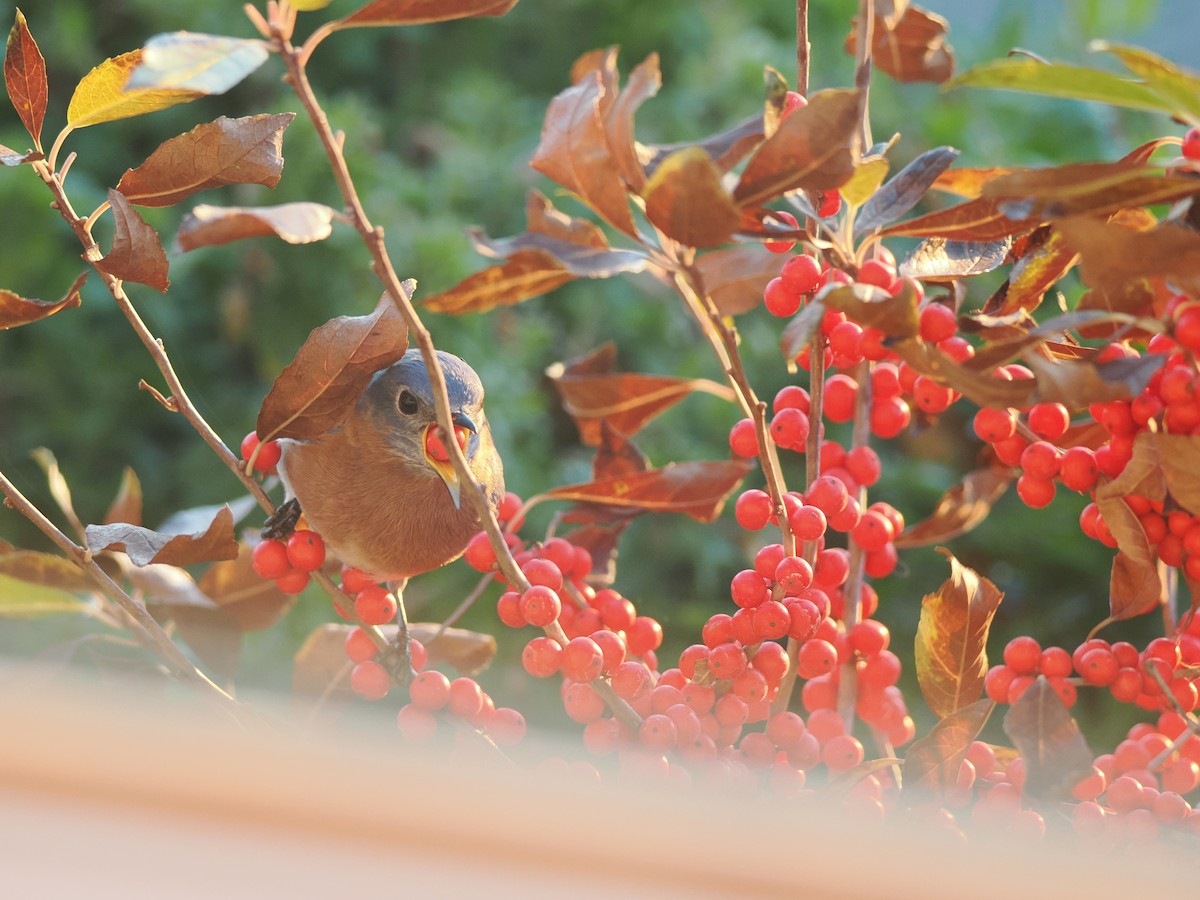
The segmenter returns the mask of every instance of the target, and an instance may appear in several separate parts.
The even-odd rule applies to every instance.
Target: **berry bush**
[[[1034,839],[1053,829],[1106,848],[1193,841],[1200,830],[1200,621],[1200,399],[1200,89],[1200,77],[1133,46],[1102,46],[1127,75],[1013,58],[974,67],[954,83],[1104,101],[1183,121],[1184,129],[1110,158],[1049,168],[955,167],[957,149],[934,146],[892,173],[893,142],[874,142],[867,103],[872,77],[947,83],[954,69],[943,20],[914,6],[863,3],[846,42],[857,66],[853,87],[808,91],[806,5],[799,4],[801,61],[794,83],[768,66],[763,103],[744,122],[702,140],[657,145],[636,139],[635,114],[662,84],[655,55],[621,75],[616,49],[594,50],[575,61],[568,86],[551,100],[531,166],[587,212],[571,216],[544,191],[529,191],[526,232],[499,239],[472,233],[489,267],[415,305],[359,195],[344,150],[308,80],[308,61],[338,31],[505,15],[517,0],[373,1],[339,19],[320,18],[323,1],[246,8],[258,39],[171,32],[91,70],[73,91],[62,130],[46,149],[41,138],[52,86],[30,25],[18,11],[5,55],[5,85],[32,148],[0,151],[8,176],[37,178],[158,371],[165,390],[141,383],[167,414],[181,416],[248,492],[249,503],[184,512],[170,527],[144,528],[137,478],[129,476],[101,524],[83,524],[51,455],[41,458],[71,537],[0,473],[6,501],[57,545],[58,554],[0,543],[0,590],[10,614],[83,613],[128,634],[170,674],[235,711],[229,647],[282,619],[298,594],[324,592],[335,621],[312,632],[295,658],[294,682],[331,704],[350,693],[392,716],[406,741],[471,746],[581,778],[671,781],[702,791],[719,783],[802,807],[812,795],[840,797],[866,823],[916,816],[958,837],[984,825]],[[312,438],[338,426],[373,372],[415,345],[433,361],[433,342],[417,311],[466,316],[513,306],[579,278],[608,279],[646,271],[657,277],[687,312],[721,382],[618,370],[614,343],[547,372],[593,461],[590,480],[507,494],[494,514],[453,440],[436,445],[437,457],[455,465],[482,526],[462,554],[480,580],[457,612],[436,623],[406,623],[396,589],[326,556],[324,537],[303,526],[238,535],[234,525],[257,507],[270,514],[281,440]],[[224,92],[270,62],[282,67],[328,158],[344,210],[307,200],[264,207],[193,206],[177,231],[178,246],[189,253],[256,236],[310,244],[345,226],[359,235],[385,293],[374,312],[317,326],[273,385],[235,455],[192,402],[165,348],[138,314],[126,284],[167,291],[169,262],[158,233],[137,210],[178,204],[215,184],[277,184],[292,113],[221,118],[163,142],[86,216],[75,212],[66,179],[76,157],[63,152],[73,131]],[[1112,551],[1110,589],[1067,646],[1044,646],[1035,633],[988,641],[1004,591],[948,550],[1011,486],[1033,529],[1059,493],[1085,496],[1078,532],[1046,539],[1097,542]],[[714,523],[727,507],[746,558],[724,576],[700,630],[664,645],[663,624],[623,591],[616,550],[635,517],[677,515]],[[905,460],[887,445],[953,415],[969,418],[979,461],[925,518],[909,522],[883,488]],[[727,457],[652,465],[635,441],[648,422],[700,390],[728,400]],[[936,544],[945,557],[944,581],[906,588],[906,601],[881,604],[877,587],[904,572],[904,551]],[[79,305],[81,279],[56,303],[0,292],[0,328],[26,326]],[[1074,716],[1084,695],[1089,711],[1133,710],[1126,737],[1096,754]],[[556,719],[578,737],[574,759],[549,754],[527,732],[526,715]],[[790,380],[768,400],[757,393],[744,360],[769,355]],[[498,643],[518,649],[526,690],[487,677]],[[497,635],[454,626],[473,603],[494,605]],[[738,323],[756,315],[772,323],[772,344],[749,346]],[[1116,639],[1130,620],[1155,623],[1153,638]],[[897,646],[888,625],[915,624],[914,646]],[[527,524],[542,504],[559,505],[547,529]],[[108,215],[115,233],[106,251],[92,227]],[[983,295],[976,276],[1005,276]]]

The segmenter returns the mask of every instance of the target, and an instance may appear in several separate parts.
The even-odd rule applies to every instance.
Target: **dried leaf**
[[[235,527],[259,508],[257,500],[249,494],[245,494],[224,504],[214,504],[188,508],[175,512],[159,525],[157,530],[163,533],[176,534],[187,533],[204,530],[225,505],[232,510]]]
[[[939,236],[926,239],[905,258],[898,268],[898,275],[923,280],[954,280],[990,272],[1004,263],[1013,240],[1008,237],[989,242],[949,241]]]
[[[987,517],[991,509],[1008,488],[1013,478],[1011,468],[995,466],[989,466],[968,473],[961,482],[948,489],[939,500],[929,517],[906,528],[893,542],[898,549],[948,541],[975,528]]]
[[[1098,364],[1090,360],[1067,360],[1053,361],[1031,353],[1025,361],[1036,377],[1035,402],[1059,402],[1071,408],[1079,408],[1091,403],[1131,398],[1140,394],[1153,375],[1165,363],[1165,357],[1156,354],[1144,357],[1118,359]]]
[[[32,619],[55,615],[88,613],[92,610],[85,601],[62,589],[21,580],[0,572],[0,618],[21,619]]]
[[[143,595],[145,605],[157,605],[174,609],[183,608],[213,611],[217,609],[215,602],[201,590],[188,572],[176,566],[163,564],[151,564],[130,570],[129,579]]]
[[[850,90],[827,90],[813,93],[807,106],[796,109],[781,124],[775,134],[760,145],[749,161],[734,191],[734,200],[741,206],[758,206],[795,189],[826,190],[838,188],[853,175],[859,152],[858,92]]]
[[[140,482],[134,470],[127,466],[124,470],[120,486],[116,496],[107,511],[103,520],[103,524],[110,524],[122,522],[138,525],[142,525],[143,495]]]
[[[1062,98],[1094,101],[1120,106],[1172,114],[1174,110],[1170,104],[1142,82],[1124,78],[1102,70],[1014,57],[982,64],[959,76],[948,87],[976,87],[1012,90]]]
[[[890,24],[886,18],[876,17],[872,44],[872,63],[897,81],[943,83],[953,75],[954,59],[952,47],[945,41],[949,26],[944,18],[916,6],[906,5],[898,19]],[[846,52],[853,57],[857,51],[857,19],[854,19],[845,43]]]
[[[264,41],[179,31],[157,35],[148,40],[142,51],[142,59],[129,78],[126,87],[131,90],[143,89],[192,91],[208,95],[223,94],[261,66],[269,56],[269,44]]]
[[[86,271],[78,277],[63,299],[58,301],[46,301],[24,298],[8,290],[0,289],[0,330],[5,330],[46,318],[62,310],[77,307],[81,302],[80,291],[87,277]]]
[[[353,27],[427,24],[471,17],[504,15],[515,6],[518,0],[375,0],[349,16],[334,23],[334,27],[341,29]]]
[[[905,790],[928,791],[940,796],[957,785],[962,764],[972,743],[976,740],[995,707],[995,702],[982,698],[942,718],[926,735],[910,744],[905,756],[902,773]]]
[[[198,99],[204,95],[199,91],[167,89],[126,89],[131,73],[142,61],[143,51],[139,49],[107,60],[90,71],[77,85],[68,106],[67,119],[69,127],[76,129],[114,120],[146,114]]]
[[[992,241],[1029,232],[1040,224],[1041,219],[1035,216],[1011,218],[1001,208],[1005,202],[984,196],[952,207],[923,215],[885,228],[879,234],[884,236],[939,237],[947,239],[969,241]]]
[[[982,197],[1004,201],[999,208],[1013,219],[1036,217],[1042,220],[1080,214],[1110,215],[1124,209],[1175,201],[1200,192],[1200,188],[1195,179],[1185,175],[1167,175],[1161,170],[1132,164],[1125,159],[1112,163],[1085,163],[1033,170],[1020,170],[995,178],[983,186]]]
[[[1200,514],[1200,467],[1197,463],[1200,458],[1200,435],[1169,435],[1160,433],[1153,436],[1153,440],[1156,445],[1166,488],[1176,503],[1192,514]]]
[[[126,523],[86,526],[86,546],[94,553],[109,550],[125,552],[134,564],[140,566],[156,563],[179,566],[202,562],[235,558],[238,551],[233,528],[233,516],[229,507],[225,505],[205,530],[190,534],[166,534]]]
[[[925,596],[922,603],[916,638],[915,665],[919,684],[930,709],[941,719],[978,700],[983,691],[987,664],[986,646],[990,625],[1003,596],[994,584],[971,569],[963,566],[948,550],[940,549],[951,564],[951,576],[933,593]]]
[[[633,435],[652,418],[679,402],[694,391],[702,391],[733,401],[733,393],[728,387],[703,379],[685,379],[636,373],[577,371],[575,363],[568,364],[556,363],[547,369],[546,374],[558,391],[564,409],[574,419],[584,445],[597,446],[600,442],[601,421],[606,421],[623,435]],[[589,354],[588,361],[602,354],[610,361],[615,353],[615,345],[608,344]]]
[[[906,362],[920,374],[952,388],[980,406],[1013,407],[1022,408],[1036,401],[1032,399],[1037,383],[1032,380],[1020,380],[1006,381],[957,363],[932,345],[915,339],[905,339],[894,343],[891,348]]]
[[[983,312],[994,315],[1008,315],[1017,311],[1032,312],[1039,306],[1045,293],[1074,267],[1079,258],[1078,254],[1067,246],[1059,230],[1051,226],[1044,230],[1044,236],[1033,249],[1028,251],[1014,264],[1006,281],[986,303]]]
[[[44,158],[43,154],[35,151],[27,153],[20,153],[0,144],[0,164],[9,167],[15,167],[25,163],[40,160]]]
[[[1152,610],[1162,599],[1163,585],[1159,572],[1156,553],[1138,517],[1126,499],[1128,494],[1138,492],[1152,499],[1163,499],[1164,486],[1159,461],[1158,446],[1148,433],[1135,440],[1133,454],[1120,478],[1098,488],[1095,495],[1096,504],[1118,547],[1110,578],[1110,621],[1117,621],[1141,615]]]
[[[83,526],[74,509],[70,488],[65,477],[60,470],[57,460],[53,452],[47,448],[39,447],[32,451],[31,455],[47,477],[48,488],[52,497],[77,534],[83,532]]]
[[[157,207],[170,206],[202,190],[230,184],[260,184],[273,188],[279,181],[284,163],[281,153],[282,134],[295,118],[294,112],[274,115],[265,114],[233,119],[225,117],[197,126],[188,132],[164,142],[136,169],[127,170],[116,187],[130,202],[140,206]]]
[[[651,468],[649,461],[629,437],[617,430],[607,421],[601,421],[600,426],[600,440],[593,458],[592,471],[594,481],[624,477],[648,472]],[[628,511],[622,510],[618,515],[625,516]]]
[[[644,191],[646,218],[669,237],[688,247],[709,248],[728,243],[739,220],[738,210],[722,183],[721,173],[703,150],[694,147],[679,151],[663,161],[646,184]]]
[[[36,146],[40,148],[40,135],[44,120],[48,94],[48,85],[45,62],[40,50],[28,27],[25,17],[18,7],[15,14],[15,22],[8,36],[4,64],[5,85],[10,99],[22,123],[28,131]]]
[[[935,182],[959,155],[960,151],[952,147],[942,146],[925,152],[914,159],[865,202],[856,217],[854,229],[856,235],[863,234],[892,222],[913,208]]]
[[[540,143],[530,163],[533,168],[574,193],[604,219],[624,233],[636,238],[636,229],[629,208],[619,166],[609,146],[602,105],[605,94],[604,78],[598,70],[560,93],[550,103],[545,119]]]
[[[1025,690],[1006,714],[1003,724],[1004,730],[1024,761],[1026,774],[1023,792],[1026,797],[1065,801],[1076,783],[1091,773],[1093,756],[1074,719],[1044,676],[1039,676],[1035,683]]]
[[[350,413],[374,373],[399,360],[407,349],[407,327],[388,294],[384,294],[371,315],[357,317],[339,316],[314,329],[289,364],[276,379],[263,402],[257,421],[257,434],[263,441],[277,438],[310,439],[337,427]],[[404,287],[410,298],[416,282],[406,281]]]
[[[890,338],[911,338],[919,333],[918,299],[911,285],[907,284],[894,296],[883,290],[870,285],[854,284],[850,285],[834,285],[821,291],[816,297],[826,308],[840,310],[863,326],[877,328]]]
[[[187,251],[206,246],[214,246],[257,236],[275,236],[291,244],[303,244],[326,239],[332,232],[333,209],[322,204],[307,202],[294,202],[266,207],[219,207],[202,204],[197,206],[184,217],[179,229],[177,240],[181,249]]]
[[[1000,167],[972,168],[950,169],[939,174],[930,187],[935,190],[956,194],[968,199],[978,198],[982,193],[985,185],[994,179],[1012,173],[1015,169]]]
[[[1072,217],[1056,222],[1068,246],[1072,247],[1081,255],[1080,268],[1083,281],[1091,287],[1127,283],[1136,279],[1163,276],[1181,290],[1200,296],[1200,235],[1188,228],[1166,222],[1152,230],[1140,231],[1086,217]]]
[[[766,284],[779,274],[780,264],[779,256],[760,246],[733,246],[698,255],[694,267],[700,277],[704,289],[722,316],[733,316],[760,307]]]
[[[665,158],[682,149],[689,147],[698,147],[706,152],[722,172],[728,172],[763,141],[764,134],[763,117],[759,115],[750,117],[725,131],[701,140],[659,145],[638,145],[638,157],[647,175],[651,175]]]
[[[625,87],[621,90],[605,116],[605,124],[610,149],[622,178],[630,191],[640,193],[645,183],[646,177],[639,159],[634,134],[634,122],[636,111],[647,100],[655,96],[661,87],[662,81],[658,53],[652,53],[630,72]]]
[[[251,551],[245,544],[239,544],[239,552],[235,559],[216,562],[205,571],[199,582],[199,589],[225,612],[231,616],[242,631],[256,631],[268,628],[285,615],[295,602],[296,597],[279,591],[274,582],[264,579],[253,571]]]
[[[456,315],[487,311],[500,306],[509,306],[550,291],[576,278],[556,258],[546,251],[535,249],[519,250],[503,264],[492,266],[470,276],[448,290],[427,298],[422,305],[432,312]]]
[[[62,556],[34,551],[0,549],[0,575],[21,581],[74,593],[95,590],[95,585],[76,563]]]
[[[117,278],[147,285],[164,293],[169,288],[169,281],[167,276],[169,265],[157,232],[143,220],[124,195],[113,189],[108,190],[108,200],[113,213],[115,228],[113,243],[108,254],[96,262],[97,268]]]

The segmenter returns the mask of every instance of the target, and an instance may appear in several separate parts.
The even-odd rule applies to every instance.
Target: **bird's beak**
[[[436,422],[426,428],[424,440],[424,450],[427,463],[435,470],[445,483],[455,508],[461,508],[461,485],[442,437],[442,430]],[[456,441],[465,454],[471,434],[477,433],[478,429],[472,419],[462,412],[455,412],[452,416]]]

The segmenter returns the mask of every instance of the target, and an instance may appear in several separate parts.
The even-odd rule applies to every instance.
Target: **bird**
[[[458,558],[481,525],[473,507],[462,502],[461,485],[446,449],[439,424],[428,370],[420,350],[410,348],[400,360],[374,373],[343,424],[310,440],[281,439],[280,476],[289,497],[295,498],[311,530],[316,531],[341,562],[402,588],[409,578],[438,568]],[[456,438],[494,513],[505,493],[503,467],[483,408],[484,390],[477,372],[461,358],[442,350],[436,353],[445,378]]]

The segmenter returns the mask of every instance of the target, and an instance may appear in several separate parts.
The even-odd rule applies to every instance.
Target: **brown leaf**
[[[944,493],[929,517],[906,528],[893,542],[898,549],[948,541],[975,528],[987,517],[995,503],[1008,488],[1013,478],[1010,468],[996,466],[990,466],[968,473],[962,480]]]
[[[1161,472],[1170,495],[1184,509],[1194,514],[1200,514],[1200,467],[1197,463],[1200,458],[1200,436],[1190,435],[1169,435],[1160,433],[1153,436],[1161,464]]]
[[[647,219],[669,237],[689,247],[708,248],[728,243],[739,220],[738,210],[722,183],[721,173],[703,150],[694,147],[679,151],[663,161],[646,184],[643,194]]]
[[[46,301],[24,298],[8,290],[0,289],[0,330],[5,330],[43,319],[65,309],[77,307],[81,302],[80,291],[88,274],[84,272],[76,280],[63,299],[58,301]]]
[[[167,275],[169,265],[157,232],[143,220],[124,195],[111,188],[108,192],[108,200],[113,213],[115,228],[113,243],[109,253],[95,263],[97,268],[117,278],[147,285],[163,293],[170,287]]]
[[[992,296],[984,306],[984,312],[993,315],[1008,315],[1018,311],[1031,312],[1038,308],[1046,292],[1072,269],[1079,258],[1077,253],[1066,245],[1060,232],[1051,226],[1042,232],[1035,232],[1035,236],[1043,234],[1036,246],[1027,252],[1014,264],[1005,283]]]
[[[215,563],[206,570],[199,581],[199,588],[225,612],[230,615],[242,631],[258,631],[270,627],[288,612],[296,600],[296,596],[284,594],[276,588],[274,582],[264,579],[253,571],[251,549],[240,542],[236,558]]]
[[[864,327],[873,327],[893,338],[910,338],[918,334],[920,316],[918,310],[918,299],[911,285],[907,284],[894,296],[880,288],[856,283],[852,285],[832,285],[819,293],[817,298],[826,308],[840,310]]]
[[[583,484],[561,486],[543,494],[547,498],[600,504],[660,513],[682,513],[702,522],[709,522],[716,518],[728,497],[750,470],[752,465],[744,460],[672,463],[662,468],[626,477],[610,478]]]
[[[854,234],[864,234],[893,221],[913,208],[916,204],[959,155],[959,150],[944,145],[925,152],[914,159],[878,190],[865,202],[855,218]]]
[[[48,94],[48,85],[45,62],[40,50],[28,27],[25,17],[18,7],[15,14],[15,22],[8,36],[4,66],[4,78],[9,97],[19,117],[36,145],[40,149],[40,135],[44,120]]]
[[[949,208],[932,212],[882,229],[879,234],[883,236],[942,237],[948,239],[968,241],[992,241],[1033,231],[1042,220],[1036,216],[1009,218],[1001,208],[1005,201],[986,197],[980,197]]]
[[[781,264],[778,254],[774,254],[762,247],[749,245],[729,247],[698,255],[694,266],[699,275],[705,291],[723,316],[734,316],[754,309],[761,305],[764,290],[768,282],[779,274]]]
[[[497,653],[497,643],[494,635],[457,628],[446,628],[443,632],[439,623],[413,623],[409,625],[411,635],[425,646],[429,663],[435,665],[447,665],[464,675],[474,675],[488,667]]]
[[[605,95],[604,79],[598,70],[561,92],[552,100],[546,114],[540,143],[530,163],[533,168],[574,193],[600,216],[624,233],[636,238],[637,232],[630,212],[619,165],[610,150],[602,106]]]
[[[103,524],[111,524],[123,522],[135,525],[142,525],[143,497],[140,482],[134,470],[130,467],[126,467],[123,473],[122,480],[116,496],[107,511],[103,520]]]
[[[622,178],[630,191],[640,193],[645,183],[646,176],[638,156],[634,132],[634,120],[636,112],[642,103],[656,95],[662,84],[658,53],[652,53],[630,72],[625,86],[620,92],[605,116],[605,124],[610,149]]]
[[[38,152],[34,151],[27,153],[20,153],[0,144],[0,164],[9,167],[15,167],[25,163],[43,159],[44,155]]]
[[[1004,730],[1024,761],[1026,774],[1023,792],[1026,797],[1065,801],[1076,783],[1091,773],[1093,756],[1075,721],[1044,676],[1039,676],[1035,683],[1025,690],[1006,714],[1003,724]]]
[[[1200,184],[1192,177],[1164,175],[1162,171],[1140,166],[1122,160],[1112,163],[1089,163],[1065,165],[1046,169],[1018,170],[991,180],[983,186],[982,197],[1008,201],[1005,211],[1015,218],[1037,216],[1044,220],[1078,214],[1109,215],[1123,209],[1174,201],[1200,192]]]
[[[932,189],[955,194],[968,199],[974,199],[981,196],[985,187],[990,181],[1018,170],[1003,167],[977,168],[966,167],[959,169],[950,169],[940,174],[931,185]]]
[[[336,29],[370,26],[407,25],[427,24],[471,17],[494,16],[504,15],[515,6],[518,0],[375,0],[348,16],[334,23]]]
[[[984,698],[967,705],[943,718],[925,735],[911,744],[905,755],[902,773],[905,790],[928,791],[940,796],[957,786],[962,763],[972,743],[976,740],[995,707],[995,702]]]
[[[222,117],[162,143],[139,167],[125,171],[116,188],[134,205],[151,207],[170,206],[202,190],[232,184],[261,184],[272,188],[279,182],[283,166],[281,148],[283,132],[295,118],[295,113],[265,114],[233,119]]]
[[[943,718],[978,700],[983,691],[987,664],[986,646],[990,625],[1003,596],[994,584],[971,569],[963,566],[948,550],[940,549],[950,562],[952,575],[934,592],[923,598],[916,637],[915,666],[919,685],[930,708],[939,718]]]
[[[1165,357],[1157,355],[1135,358],[1122,358],[1098,364],[1089,360],[1070,360],[1052,361],[1030,353],[1026,358],[1026,363],[1036,376],[1035,402],[1060,402],[1071,408],[1080,408],[1091,403],[1130,398],[1139,395],[1153,375],[1165,363]]]
[[[1095,498],[1098,503],[1113,500],[1121,500],[1128,495],[1137,495],[1153,501],[1165,500],[1167,488],[1164,463],[1160,457],[1163,436],[1147,431],[1138,434],[1134,440],[1131,457],[1118,477],[1098,486],[1095,492]],[[1194,466],[1194,457],[1189,463]]]
[[[426,299],[422,304],[428,311],[455,315],[487,311],[497,307],[513,305],[522,301],[548,292],[576,278],[553,255],[543,250],[530,248],[518,251],[502,264],[492,266],[470,276],[451,288]]]
[[[570,542],[587,550],[592,560],[592,569],[587,578],[587,582],[595,587],[610,586],[615,582],[619,540],[628,526],[630,518],[612,523],[596,523],[586,524],[569,532],[564,537]],[[569,521],[571,513],[564,517],[564,521]]]
[[[357,317],[339,316],[314,329],[297,352],[292,362],[278,376],[264,400],[257,419],[257,435],[264,441],[283,437],[304,440],[323,434],[344,421],[374,374],[400,359],[408,348],[407,329],[401,316],[388,295],[384,293],[372,314]],[[402,285],[410,297],[416,283],[409,280]]]
[[[898,275],[923,280],[954,280],[990,272],[1004,263],[1012,243],[1008,237],[993,241],[980,242],[968,241],[950,241],[940,237],[927,238],[904,259],[898,268]]]
[[[1134,453],[1120,479],[1101,486],[1096,491],[1095,502],[1118,547],[1110,578],[1110,621],[1118,621],[1150,612],[1161,600],[1164,587],[1159,572],[1156,554],[1138,517],[1126,500],[1127,492],[1142,491],[1152,499],[1162,499],[1161,476],[1158,463],[1158,448],[1148,433],[1138,438],[1134,445]]]
[[[901,82],[931,82],[940,84],[952,77],[954,70],[954,57],[952,49],[946,40],[949,24],[940,16],[915,6],[906,6],[898,19],[891,22],[885,17],[876,17],[872,45],[872,62],[894,79]],[[857,17],[845,41],[845,51],[853,57],[857,51]]]
[[[73,592],[93,591],[97,588],[77,564],[61,556],[34,551],[15,550],[9,545],[0,548],[0,574],[26,582]]]
[[[933,346],[925,342],[911,339],[894,342],[892,349],[917,372],[954,389],[981,406],[1012,407],[1025,407],[1032,403],[1036,382],[1031,380],[1006,381],[957,363]]]
[[[177,240],[181,249],[188,252],[199,247],[218,245],[252,237],[275,236],[291,244],[303,244],[326,239],[332,232],[332,220],[336,212],[326,205],[309,202],[294,202],[266,207],[219,207],[202,204],[197,206],[185,216],[178,231]]]
[[[858,91],[849,90],[827,90],[813,93],[807,106],[796,109],[781,124],[775,134],[760,145],[749,161],[734,191],[734,200],[741,206],[758,206],[794,189],[827,190],[838,188],[852,176],[859,153]]]
[[[732,391],[725,386],[703,379],[685,379],[636,373],[576,371],[575,364],[556,363],[545,371],[559,393],[564,409],[575,421],[584,445],[597,446],[600,442],[601,421],[605,421],[622,434],[631,436],[650,420],[683,399],[694,391],[703,391],[733,401]],[[589,360],[603,353],[610,361],[615,351],[614,345],[608,344],[589,354]]]
[[[235,558],[238,552],[233,526],[233,515],[228,506],[224,506],[205,530],[191,534],[165,534],[126,523],[86,526],[86,545],[94,554],[106,550],[125,552],[134,564],[140,566],[156,563],[178,566],[210,561]]]
[[[143,602],[149,606],[157,605],[175,610],[181,608],[212,611],[217,609],[216,604],[198,586],[190,574],[185,570],[176,566],[163,564],[151,564],[129,571],[129,579],[142,595]]]
[[[1200,296],[1200,235],[1190,229],[1169,223],[1144,231],[1133,230],[1118,224],[1108,223],[1085,217],[1070,217],[1056,223],[1068,245],[1074,248],[1081,256],[1081,275],[1085,283],[1092,287],[1126,283],[1136,279],[1157,276],[1165,277],[1179,289]]]
[[[706,152],[722,172],[728,172],[763,141],[764,133],[763,116],[758,115],[747,118],[730,129],[701,140],[658,145],[638,145],[638,157],[647,175],[652,175],[664,159],[678,151],[690,147],[698,147]]]

